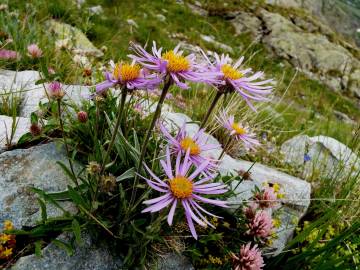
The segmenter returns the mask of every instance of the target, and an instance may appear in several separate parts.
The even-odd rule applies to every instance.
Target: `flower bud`
[[[82,123],[86,123],[88,119],[88,116],[87,112],[83,111],[80,111],[77,113],[78,121]]]
[[[30,129],[30,133],[33,134],[31,135],[35,137],[41,135],[42,129],[40,125],[36,123],[32,123],[34,124],[31,124]]]

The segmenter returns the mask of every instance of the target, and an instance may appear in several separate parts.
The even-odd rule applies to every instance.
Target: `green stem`
[[[117,114],[115,126],[113,131],[109,146],[106,153],[101,167],[101,171],[100,175],[102,175],[104,173],[107,160],[113,147],[118,131],[122,119],[122,115],[127,94],[128,91],[127,88],[123,88],[121,92],[121,98],[118,109],[118,114]]]
[[[66,138],[64,130],[64,126],[61,115],[61,99],[57,99],[57,104],[59,121],[60,127],[62,134],[64,142],[65,148],[67,155],[70,168],[71,172],[72,173],[75,180],[75,183],[78,188],[79,186],[76,175],[74,171],[73,164],[71,158],[69,149],[68,145],[66,141]]]
[[[225,144],[223,149],[219,157],[219,160],[221,160],[225,154],[227,152],[225,151],[229,149],[228,148],[231,142],[231,136],[229,136],[227,141],[226,144]]]
[[[218,90],[217,90],[216,94],[209,108],[209,109],[206,114],[201,124],[200,129],[204,128],[208,120],[211,115],[211,114],[220,98],[222,96],[223,92],[222,92]]]
[[[153,130],[157,121],[161,114],[162,106],[166,97],[167,94],[170,87],[173,82],[170,76],[165,81],[161,94],[160,98],[157,105],[152,121],[147,131],[144,142],[143,141],[140,157],[137,168],[135,176],[134,183],[132,190],[132,193],[130,201],[130,206],[132,205],[136,196],[136,187],[138,182],[140,171],[142,167],[144,158],[146,153],[147,146]]]

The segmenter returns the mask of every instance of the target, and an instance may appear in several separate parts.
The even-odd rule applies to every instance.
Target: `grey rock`
[[[242,34],[248,32],[250,32],[254,38],[256,38],[260,35],[261,22],[257,17],[252,14],[246,12],[240,11],[237,15],[231,22],[235,29],[236,34]]]
[[[275,5],[287,8],[296,8],[305,10],[310,13],[314,16],[319,20],[325,23],[337,32],[342,34],[355,40],[358,45],[360,44],[360,38],[355,31],[360,27],[360,23],[357,17],[357,8],[354,8],[349,1],[323,0],[266,0],[267,4]]]
[[[122,260],[117,256],[111,253],[111,248],[107,245],[103,243],[96,243],[88,233],[84,232],[82,234],[83,245],[81,246],[76,245],[73,256],[69,256],[64,250],[52,243],[42,250],[42,256],[38,257],[34,255],[31,255],[20,258],[17,262],[11,269],[14,270],[86,270],[115,270],[122,269]],[[72,237],[70,233],[64,233],[57,238],[57,239],[61,241],[69,242]]]
[[[284,155],[284,162],[303,169],[303,175],[305,178],[309,178],[315,173],[321,173],[325,176],[323,177],[335,175],[336,173],[338,180],[352,172],[357,172],[360,168],[360,159],[350,148],[338,141],[330,137],[320,136],[310,137],[306,135],[298,135],[283,143],[281,150]],[[311,159],[307,161],[303,160],[306,155]]]
[[[360,69],[357,69],[351,73],[349,80],[349,88],[350,92],[354,94],[356,97],[360,98]]]
[[[321,81],[335,91],[341,91],[345,90],[356,93],[358,84],[360,84],[360,79],[357,73],[353,74],[355,69],[359,66],[359,61],[347,49],[340,45],[332,42],[323,34],[306,32],[294,23],[279,14],[261,10],[260,15],[264,24],[265,30],[268,34],[263,36],[263,42],[277,55],[287,60],[293,65],[297,67],[314,78]],[[353,86],[348,85],[348,77],[350,76]]]
[[[170,253],[160,257],[158,261],[158,264],[156,269],[161,270],[171,270],[169,269],[176,270],[193,270],[195,269],[192,265],[189,259],[185,256],[174,253]]]
[[[68,185],[72,184],[70,179],[65,174],[61,168],[56,162],[60,161],[68,165],[65,151],[61,148],[56,147],[55,143],[51,143],[34,147],[27,149],[19,149],[2,153],[0,157],[0,224],[5,220],[11,220],[16,228],[21,228],[24,226],[33,226],[40,220],[41,214],[36,194],[29,189],[32,187],[38,188],[48,192],[58,192],[65,191]],[[62,211],[52,205],[48,205],[47,210],[48,217],[58,217],[63,215]],[[63,208],[71,213],[76,213],[75,207],[68,202],[61,202]]]
[[[261,187],[264,182],[277,183],[283,188],[286,200],[283,202],[286,204],[296,208],[302,210],[304,214],[310,203],[310,198],[311,188],[309,183],[300,179],[264,165],[256,163],[254,164],[250,162],[241,160],[236,160],[227,155],[225,155],[220,166],[220,173],[224,175],[232,174],[236,174],[240,171],[248,171],[251,173],[251,177],[253,184],[249,185],[248,181],[244,181],[246,188],[251,187],[251,185]],[[240,184],[236,193],[242,193],[237,197],[232,199],[234,205],[236,206],[236,200],[238,200],[240,205],[242,200],[247,200],[249,193],[244,193],[244,187],[239,187],[243,184]],[[237,186],[237,181],[233,181],[233,187]]]
[[[213,36],[209,36],[201,34],[200,37],[202,40],[213,45],[215,48],[220,49],[224,51],[229,53],[233,53],[233,50],[231,46],[224,44],[215,40]]]
[[[70,40],[71,44],[72,51],[76,54],[98,57],[103,56],[103,52],[95,47],[92,43],[81,30],[68,24],[56,21],[57,20],[47,20],[46,24],[50,31],[51,31],[56,35],[59,40]]]
[[[28,132],[30,127],[30,120],[29,118],[17,117],[14,119],[13,118],[8,116],[0,115],[0,153],[1,153],[7,149],[7,148],[16,144],[22,135]],[[15,126],[16,124],[15,133],[14,131],[12,135],[12,128],[13,124]]]
[[[202,8],[200,4],[200,6],[195,4],[187,3],[186,4],[193,13],[201,16],[205,16],[204,17],[208,15],[208,11]]]
[[[19,93],[21,101],[21,106],[19,114],[22,117],[30,117],[31,113],[38,110],[39,102],[47,102],[48,100],[47,96],[45,92],[46,86],[45,84],[35,85],[36,81],[40,79],[40,74],[36,71],[30,71],[32,70],[18,72],[14,71],[6,70],[0,70],[0,93],[13,93],[14,95]],[[90,94],[90,89],[88,86],[76,85],[63,85],[63,89],[65,90],[66,94],[65,99],[71,100],[77,104],[80,104],[82,99],[87,98]]]
[[[43,95],[44,91],[42,85],[35,85],[36,81],[40,79],[40,75],[39,72],[30,70],[17,72],[8,70],[0,70],[0,93],[4,93],[8,94],[10,93],[21,100],[21,108],[19,114],[21,116],[29,117],[31,112],[34,107],[38,105],[39,98]]]
[[[357,123],[346,114],[339,111],[334,110],[334,115],[340,120],[351,125],[356,125]]]

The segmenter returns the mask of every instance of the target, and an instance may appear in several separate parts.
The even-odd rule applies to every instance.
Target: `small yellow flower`
[[[213,264],[222,265],[223,263],[221,259],[222,258],[211,256],[213,255],[209,255],[209,261]]]
[[[4,230],[13,230],[14,228],[13,223],[9,220],[5,220],[4,223],[4,227],[3,225]]]
[[[285,198],[285,194],[283,193],[277,193],[276,195],[278,199],[282,199]]]
[[[10,257],[13,253],[12,248],[6,248],[0,252],[0,258],[6,258]]]
[[[280,184],[276,183],[274,184],[272,185],[274,186],[272,186],[274,190],[276,193],[279,192],[281,187]]]
[[[279,228],[281,225],[281,221],[278,219],[276,218],[272,220],[273,225],[275,228]]]
[[[0,234],[0,244],[6,244],[7,242],[11,240],[11,236],[6,234]]]

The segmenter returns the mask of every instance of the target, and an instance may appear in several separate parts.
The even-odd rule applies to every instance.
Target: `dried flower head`
[[[92,161],[86,166],[86,170],[89,174],[93,175],[101,172],[101,165],[94,161]]]
[[[100,187],[102,192],[108,193],[114,191],[116,188],[116,179],[113,175],[110,175],[106,176],[102,176],[101,179]]]
[[[255,244],[252,248],[250,242],[245,245],[240,246],[240,252],[236,255],[233,253],[231,253],[232,266],[233,270],[261,270],[265,264],[264,263],[261,252],[257,247]]]

